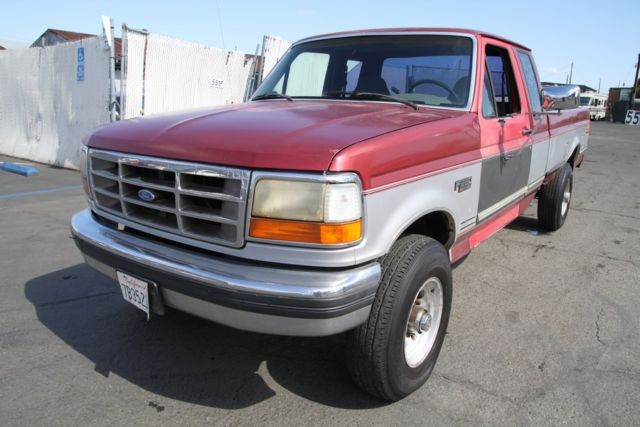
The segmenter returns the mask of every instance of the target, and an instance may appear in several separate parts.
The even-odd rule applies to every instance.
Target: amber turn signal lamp
[[[351,243],[360,239],[362,234],[362,228],[361,219],[344,223],[327,223],[296,221],[276,219],[258,218],[251,218],[250,225],[249,235],[254,238],[316,244],[321,244],[330,245]]]

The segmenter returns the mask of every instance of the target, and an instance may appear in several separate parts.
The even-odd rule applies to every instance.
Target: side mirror
[[[580,87],[576,85],[562,85],[560,86],[548,86],[543,88],[541,92],[542,106],[543,111],[550,111],[570,109],[579,108],[580,91]]]

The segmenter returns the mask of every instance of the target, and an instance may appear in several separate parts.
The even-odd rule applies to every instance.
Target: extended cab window
[[[539,86],[532,60],[529,54],[523,51],[518,51],[518,55],[529,99],[531,110],[533,112],[542,112]]]
[[[496,110],[499,116],[505,116],[520,113],[521,110],[516,81],[508,51],[505,49],[489,45],[486,48],[486,62],[491,80]]]
[[[358,97],[358,93],[390,96],[423,105],[459,108],[466,108],[470,99],[470,85],[473,60],[473,41],[470,37],[446,35],[387,35],[383,36],[351,37],[313,41],[296,45],[281,60],[254,95],[284,94],[294,98],[324,98],[329,99],[352,98],[364,101],[383,100],[378,97]]]

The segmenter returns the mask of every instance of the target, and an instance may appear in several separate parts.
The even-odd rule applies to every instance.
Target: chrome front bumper
[[[74,215],[71,221],[72,235],[88,265],[116,280],[116,269],[141,277],[157,284],[163,304],[238,329],[271,334],[307,336],[320,336],[336,334],[356,327],[367,319],[380,279],[380,265],[376,262],[348,269],[304,269],[258,264],[193,250],[116,229],[99,222],[89,208]]]

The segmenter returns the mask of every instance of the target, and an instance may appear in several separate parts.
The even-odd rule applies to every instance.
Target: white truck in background
[[[590,120],[604,120],[606,116],[607,107],[608,101],[607,95],[605,95],[593,92],[589,92],[580,94],[580,106],[588,108],[590,113]]]

